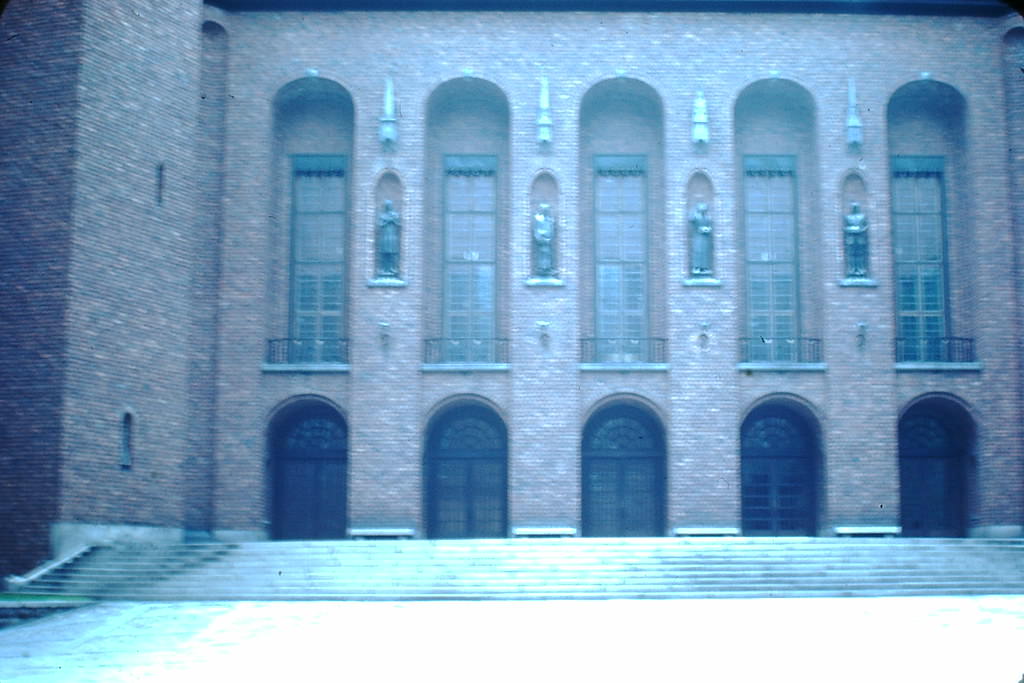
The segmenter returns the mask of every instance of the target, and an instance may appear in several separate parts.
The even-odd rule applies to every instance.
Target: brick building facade
[[[770,3],[657,0],[631,11],[605,11],[600,3],[571,3],[564,12],[526,0],[514,11],[405,3],[377,11],[349,2],[294,4],[240,0],[13,0],[0,17],[1,221],[0,434],[0,570],[15,571],[100,540],[269,537],[903,533],[910,535],[1021,535],[1024,525],[1024,283],[1024,21],[998,2],[832,3],[782,11]],[[397,256],[381,224],[386,200],[400,218]],[[712,230],[700,232],[702,203]]]

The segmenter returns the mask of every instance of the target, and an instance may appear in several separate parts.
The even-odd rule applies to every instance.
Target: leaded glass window
[[[898,335],[902,340],[901,361],[941,360],[940,339],[946,336],[947,316],[946,248],[944,231],[943,176],[943,157],[894,157],[892,168],[892,207],[897,286]]]
[[[337,361],[338,345],[329,343],[342,337],[344,312],[345,235],[346,215],[346,158],[341,156],[293,156],[292,161],[293,210],[292,215],[291,336],[298,340],[298,362]]]
[[[642,156],[596,156],[594,192],[595,198],[596,312],[597,359],[601,361],[644,361],[643,353],[634,358],[623,358],[631,346],[625,340],[640,340],[647,337],[648,316],[647,305],[647,207],[646,158]]]
[[[790,156],[749,156],[744,159],[744,178],[748,336],[756,340],[763,339],[772,343],[753,343],[749,345],[750,361],[796,361],[796,345],[784,342],[799,336],[799,315],[797,280],[797,220],[795,158]]]
[[[490,362],[494,360],[495,314],[496,304],[497,158],[493,156],[446,156],[444,183],[444,257],[443,336],[448,340],[444,348],[444,359],[448,362]]]

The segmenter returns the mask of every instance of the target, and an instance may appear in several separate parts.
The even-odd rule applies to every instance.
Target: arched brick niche
[[[951,85],[932,80],[918,80],[900,87],[889,100],[887,112],[895,292],[896,296],[897,338],[908,340],[908,354],[898,354],[897,361],[943,360],[937,339],[973,337],[978,244],[979,230],[972,220],[965,150],[966,101]]]
[[[424,235],[424,327],[427,338],[484,340],[507,337],[505,277],[509,265],[508,238],[509,108],[505,94],[493,83],[477,78],[464,77],[444,82],[433,91],[428,102],[424,190],[425,194]],[[441,348],[437,360],[447,362],[499,360],[496,347],[484,343],[482,357],[462,359],[454,346]]]
[[[820,223],[820,205],[816,140],[816,107],[809,91],[791,80],[769,79],[753,83],[740,93],[735,106],[736,167],[740,185],[736,204],[741,277],[746,295],[742,302],[744,324],[742,336],[751,339],[820,338],[822,334],[822,305]],[[777,345],[754,348],[745,360],[782,361],[815,360],[811,357],[783,356],[792,345]]]
[[[580,319],[583,338],[620,340],[664,338],[665,334],[665,266],[663,110],[661,98],[651,86],[631,78],[616,78],[597,83],[584,95],[580,112],[580,245]],[[626,358],[620,342],[613,340],[603,352],[598,345],[589,360],[603,362],[611,360],[660,361],[646,348]]]
[[[352,99],[347,90],[333,80],[317,77],[307,77],[293,81],[281,88],[274,100],[272,190],[274,230],[268,242],[269,252],[268,303],[269,337],[306,338],[347,337],[347,286],[350,245],[350,201],[354,115]]]

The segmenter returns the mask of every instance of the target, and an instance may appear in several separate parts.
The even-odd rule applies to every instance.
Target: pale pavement
[[[190,683],[250,681],[357,681],[569,683],[599,681],[645,682],[649,681],[831,683],[1019,683],[1024,675],[1024,596],[852,598],[499,602],[306,602],[102,603],[0,631],[0,681],[186,681]]]

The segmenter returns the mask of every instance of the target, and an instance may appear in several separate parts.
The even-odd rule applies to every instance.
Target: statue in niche
[[[868,222],[866,216],[861,210],[858,202],[851,202],[850,213],[844,217],[844,242],[846,262],[846,277],[863,278],[868,276]]]
[[[394,210],[392,200],[385,200],[383,209],[378,218],[378,238],[377,242],[378,260],[377,276],[395,278],[399,276],[400,239],[400,214]]]
[[[693,275],[703,277],[711,276],[713,272],[713,249],[712,222],[708,214],[709,207],[706,203],[702,202],[697,204],[694,212],[690,219],[690,223],[693,227],[693,243],[692,266],[691,271]]]
[[[535,275],[543,277],[552,277],[558,274],[554,259],[555,221],[551,214],[551,206],[546,203],[541,203],[533,217],[533,239],[535,252],[534,271]]]

